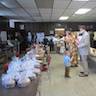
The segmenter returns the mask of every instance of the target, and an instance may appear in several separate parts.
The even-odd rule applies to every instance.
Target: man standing
[[[87,59],[89,54],[90,42],[89,34],[88,33],[85,28],[86,27],[82,25],[81,27],[80,25],[80,29],[79,27],[80,31],[79,34],[77,38],[78,39],[78,43],[77,44],[80,57],[82,65],[82,67],[83,71],[81,71],[79,76],[81,77],[85,77],[88,76],[88,72],[89,74],[88,69],[88,63]]]

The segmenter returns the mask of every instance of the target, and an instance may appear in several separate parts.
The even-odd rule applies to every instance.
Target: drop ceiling
[[[54,22],[58,21],[59,17],[62,16],[69,16],[69,19],[65,21],[68,22],[82,22],[80,21],[89,22],[96,22],[96,0],[82,1],[66,0],[0,0],[0,16],[5,16],[10,19],[20,20],[24,21],[24,20],[32,22]],[[82,15],[74,15],[75,12],[79,9],[81,8],[91,8],[92,10],[86,14]]]

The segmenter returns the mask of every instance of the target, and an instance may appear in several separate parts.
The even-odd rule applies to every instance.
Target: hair
[[[86,30],[86,29],[85,25],[80,25],[79,28],[81,28],[85,30]]]
[[[69,50],[65,50],[64,53],[64,55],[69,55]]]

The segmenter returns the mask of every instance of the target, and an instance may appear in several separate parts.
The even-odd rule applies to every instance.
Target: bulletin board
[[[63,36],[64,34],[65,29],[63,28],[55,28],[55,35],[59,36]]]

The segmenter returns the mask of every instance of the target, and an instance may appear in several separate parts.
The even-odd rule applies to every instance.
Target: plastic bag
[[[40,74],[41,72],[41,70],[37,68],[34,68],[33,72],[36,74]]]
[[[21,67],[22,63],[21,60],[17,59],[19,60],[13,61],[9,64],[9,65],[7,73],[17,72],[21,71]]]
[[[26,70],[30,70],[34,69],[34,65],[31,63],[33,63],[32,60],[27,60],[23,62],[21,66],[21,67],[24,72]]]
[[[12,75],[5,74],[7,75],[2,75],[2,85],[6,88],[11,88],[15,87],[15,80],[10,76]]]
[[[34,67],[40,67],[40,63],[39,63],[37,59],[36,61],[36,58],[31,59],[33,60],[32,65],[33,63]]]
[[[25,87],[29,85],[31,81],[30,80],[29,78],[22,77],[20,78],[19,79],[17,82],[18,87]]]
[[[30,78],[30,80],[36,79],[36,75],[35,72],[34,74],[32,70],[28,70],[27,72],[26,70],[26,77]]]
[[[19,72],[13,73],[14,75],[14,80],[18,81],[21,76]]]

